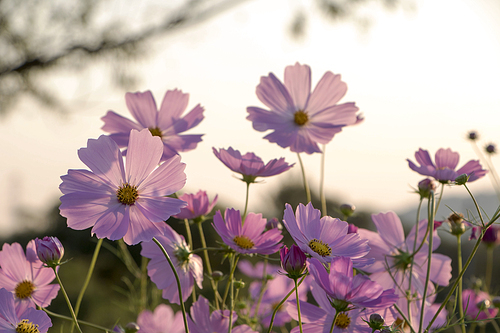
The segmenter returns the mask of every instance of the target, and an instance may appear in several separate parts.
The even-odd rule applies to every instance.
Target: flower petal
[[[127,107],[135,119],[141,124],[143,128],[153,128],[157,127],[157,107],[155,101],[151,92],[147,90],[146,92],[126,93],[125,98]]]
[[[297,62],[294,66],[288,66],[285,68],[284,79],[285,86],[289,93],[297,110],[304,110],[311,91],[311,71],[309,65],[301,65]]]

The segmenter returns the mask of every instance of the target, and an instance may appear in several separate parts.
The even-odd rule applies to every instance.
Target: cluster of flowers
[[[280,221],[264,219],[260,214],[230,208],[214,213],[212,226],[223,241],[219,249],[193,249],[190,231],[191,225],[197,225],[204,245],[202,223],[208,220],[218,198],[210,200],[205,191],[176,195],[185,185],[186,177],[179,153],[194,149],[203,136],[180,134],[202,122],[204,109],[198,104],[184,117],[189,95],[174,89],[167,92],[159,110],[150,92],[126,94],[126,103],[137,123],[110,111],[103,118],[103,130],[110,133],[88,141],[87,147],[78,151],[79,158],[90,170],[70,170],[62,177],[60,214],[67,218],[68,227],[78,230],[90,229],[98,239],[123,240],[127,245],[142,244],[141,256],[149,259],[147,274],[166,300],[180,305],[182,310],[175,313],[166,303],[139,313],[136,322],[114,328],[114,332],[236,332],[257,332],[283,326],[293,320],[299,323],[291,332],[379,332],[433,330],[448,325],[455,314],[446,312],[443,304],[435,303],[438,286],[448,286],[452,277],[450,257],[433,252],[441,245],[437,229],[441,224],[430,214],[428,219],[419,219],[406,237],[399,217],[393,211],[371,215],[377,232],[356,227],[343,220],[323,214],[309,202],[293,208],[286,203],[282,222],[295,243],[289,248],[282,243],[283,236]],[[261,78],[256,95],[270,110],[248,107],[248,119],[258,131],[273,131],[264,138],[296,153],[322,153],[319,145],[325,145],[346,126],[359,124],[362,120],[354,103],[338,104],[348,88],[339,76],[327,71],[311,93],[311,72],[309,66],[297,64],[285,68],[284,84],[273,73]],[[80,323],[68,300],[57,273],[65,250],[56,238],[47,237],[30,241],[24,254],[20,244],[3,244],[0,260],[0,332],[45,333],[51,325],[46,308],[61,290],[67,300],[75,327],[81,332]],[[478,161],[470,161],[457,170],[459,154],[448,149],[437,150],[434,163],[427,151],[421,149],[414,154],[419,166],[408,159],[410,169],[429,177],[419,183],[419,196],[432,202],[437,180],[442,185],[461,184],[479,179],[487,173]],[[258,178],[278,175],[294,167],[282,158],[265,163],[253,153],[242,154],[230,147],[226,149],[213,149],[215,156],[249,186]],[[486,291],[466,290],[462,294],[457,321],[492,319],[499,312]],[[222,251],[229,258],[230,268],[223,297],[218,293],[223,273],[211,269],[208,250]],[[248,289],[248,299],[244,306],[235,307],[235,290],[245,287],[233,277],[236,268],[253,280]],[[492,221],[474,228],[473,237],[500,243],[500,230]],[[456,214],[448,219],[453,234],[460,237],[471,224]],[[186,221],[187,240],[166,223],[171,216]],[[195,293],[207,276],[212,286],[213,299],[209,300]],[[256,255],[263,259],[254,266],[243,257]],[[279,253],[281,266],[270,264],[271,255]],[[183,302],[193,296],[193,303],[188,314]],[[353,207],[344,207],[346,220],[353,211]],[[310,292],[317,305],[307,301]],[[195,253],[204,253],[203,259]],[[50,284],[56,278],[59,284]]]

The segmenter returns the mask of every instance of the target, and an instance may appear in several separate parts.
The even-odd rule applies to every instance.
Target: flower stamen
[[[153,128],[149,128],[150,133],[151,131],[152,136],[157,136],[161,138],[162,138],[162,131],[157,127]]]
[[[24,319],[20,321],[16,328],[16,332],[19,333],[38,333],[40,332],[38,328],[40,326],[30,322],[26,319]]]
[[[247,237],[245,236],[235,236],[233,239],[236,245],[243,249],[250,249],[254,247],[254,243]]]
[[[349,316],[344,312],[338,314],[336,319],[335,322],[335,326],[340,328],[342,329],[346,329],[349,325],[351,320]]]
[[[327,244],[320,240],[316,239],[312,239],[308,244],[311,249],[318,254],[323,257],[330,256],[332,252],[332,250]]]
[[[298,110],[300,111],[296,111],[294,115],[294,121],[297,125],[302,126],[308,122],[308,115],[306,111]]]
[[[117,197],[119,202],[126,205],[133,205],[137,199],[138,195],[137,186],[131,186],[130,184],[126,183],[125,182],[117,191]]]
[[[32,294],[35,289],[35,288],[34,284],[30,281],[25,280],[21,282],[16,286],[15,291],[15,296],[19,299],[25,299],[31,297]]]

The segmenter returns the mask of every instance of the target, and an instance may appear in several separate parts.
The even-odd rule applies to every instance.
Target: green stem
[[[140,286],[141,296],[139,309],[139,313],[146,309],[148,296],[147,293],[147,286],[148,280],[147,269],[148,259],[145,257],[141,257],[141,273]]]
[[[482,225],[484,228],[484,219],[483,219],[481,211],[479,206],[475,198],[471,192],[470,191],[466,184],[462,185],[465,187],[471,197],[473,201]]]
[[[232,329],[233,321],[234,301],[234,275],[235,269],[238,259],[238,255],[235,254],[232,259],[231,263],[232,267],[231,266],[230,286],[230,307],[229,312],[230,310],[229,324],[228,333],[231,333]]]
[[[68,296],[58,274],[56,267],[52,267],[53,270],[55,274],[56,279],[61,288],[61,290],[66,301],[68,307],[70,311],[73,322],[73,323],[76,327],[78,331],[78,332],[82,333],[82,331],[80,327],[79,326],[78,321],[70,301]]]
[[[250,182],[247,182],[246,191],[246,195],[244,211],[242,217],[242,224],[243,226],[246,217],[248,206],[249,198],[249,194]]]
[[[300,304],[298,289],[297,278],[294,279],[295,284],[295,288],[296,298],[297,304],[298,318],[300,333],[302,333],[303,332],[302,325],[301,317]]]
[[[186,232],[188,243],[190,249],[193,249],[193,244],[191,232],[190,225],[188,219],[184,219],[184,221]]]
[[[427,289],[429,284],[430,279],[431,261],[433,250],[434,219],[435,210],[434,203],[434,191],[431,191],[428,203],[428,224],[427,228],[429,235],[429,246],[427,262],[427,271],[426,276],[423,293],[421,310],[420,314],[419,333],[421,333],[423,328],[423,323],[427,293]],[[425,237],[423,241],[425,241]]]
[[[203,250],[203,254],[204,256],[207,273],[212,277],[212,270],[210,261],[206,244],[206,241],[202,225],[202,222],[198,222],[197,225]],[[216,309],[219,310],[219,302],[220,294],[219,296],[217,285],[213,279],[211,278],[210,280],[212,288],[214,292],[214,294]]]
[[[113,332],[113,330],[108,328],[103,327],[92,323],[81,320],[77,320],[79,324],[98,329],[107,332]],[[53,317],[73,322],[73,318],[58,314],[50,311],[44,308],[40,308],[49,315]]]
[[[104,239],[103,238],[99,239],[98,239],[94,252],[86,278],[78,296],[76,301],[74,311],[75,309],[75,316],[78,316],[79,311],[83,297],[88,286],[94,270],[99,253],[101,247]],[[71,332],[73,332],[74,325],[73,327],[72,325]]]
[[[297,288],[297,286],[296,286],[282,299],[278,305],[274,308],[269,327],[267,333],[271,333],[271,331],[273,327],[274,320],[277,312],[284,303],[291,295]],[[304,275],[299,282],[298,285],[299,287],[307,275],[305,273]]]
[[[185,330],[186,333],[189,333],[188,323],[187,320],[186,311],[183,300],[182,294],[182,290],[179,277],[174,265],[170,258],[169,254],[168,253],[160,242],[154,237],[152,239],[158,246],[164,255],[168,262],[174,274],[177,284],[179,301],[183,317]]]
[[[335,315],[332,322],[332,325],[331,325],[329,333],[332,333],[334,329],[336,321],[337,318],[339,313],[337,312],[339,311],[335,310]]]
[[[222,301],[222,308],[224,311],[226,301],[232,281],[236,267],[236,264],[235,264],[230,267],[230,271],[229,280],[226,286],[224,294]],[[236,256],[235,252],[231,255]]]
[[[404,321],[401,326],[401,331],[403,331],[402,327],[403,327],[405,322],[408,323],[408,324],[412,333],[416,333],[415,332],[412,325],[409,324],[410,322],[409,320],[398,306],[397,304],[393,304],[394,308],[398,311],[399,315],[403,318]]]
[[[494,246],[489,244],[486,248],[486,263],[485,282],[485,286],[486,292],[489,292],[491,286],[492,272],[493,268]]]
[[[298,158],[301,169],[304,186],[306,194],[306,199],[308,203],[311,202],[311,194],[309,186],[307,180],[304,166],[301,158],[299,153],[297,153]]]
[[[414,261],[414,257],[412,254],[411,258],[410,269],[408,281],[408,289],[409,295],[407,295],[407,309],[409,318],[411,318],[411,300],[412,302],[411,290],[412,278]],[[417,212],[415,228],[415,237],[413,246],[412,253],[415,253],[417,243],[419,227],[420,212],[423,201],[423,200],[422,196],[419,201]],[[411,322],[408,323],[411,325]]]
[[[320,172],[320,187],[319,189],[321,202],[322,210],[322,216],[327,216],[327,210],[326,199],[324,191],[324,186],[325,178],[324,173],[325,175],[325,158],[326,144],[323,144],[322,149],[321,163]]]
[[[438,201],[436,206],[435,207],[434,215],[436,215],[441,202],[441,200],[443,196],[445,185],[444,183],[441,183],[441,190],[440,192]]]
[[[458,285],[457,294],[459,312],[461,331],[462,333],[466,333],[466,327],[464,319],[463,300],[462,301],[463,282],[461,278]],[[461,235],[457,235],[457,267],[459,273],[462,269],[462,263],[461,242]]]
[[[263,269],[263,274],[262,281],[261,290],[259,294],[259,297],[256,304],[254,314],[254,320],[257,322],[258,315],[263,296],[266,290],[267,284],[267,272],[266,274],[267,269],[268,259],[268,255],[266,255],[264,260]]]

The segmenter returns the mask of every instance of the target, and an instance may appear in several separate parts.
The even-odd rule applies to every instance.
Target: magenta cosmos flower
[[[230,319],[230,310],[215,310],[211,314],[208,300],[201,296],[200,296],[190,309],[191,318],[188,317],[188,326],[191,333],[224,333],[228,332]],[[258,333],[252,330],[248,325],[241,325],[233,328],[230,332],[234,333]],[[234,311],[233,314],[233,325],[238,317]]]
[[[67,218],[67,223],[70,228],[80,230],[92,227],[92,234],[96,234],[97,238],[107,238],[111,240],[123,239],[129,245],[150,240],[160,233],[165,220],[177,213],[187,204],[183,201],[173,198],[165,197],[183,188],[186,180],[184,169],[186,164],[180,163],[180,156],[175,156],[158,166],[162,155],[162,144],[159,138],[152,136],[148,130],[137,131],[132,129],[125,166],[119,147],[113,140],[103,135],[96,140],[89,138],[87,148],[81,148],[78,152],[80,159],[92,170],[69,170],[67,175],[60,177],[63,181],[60,187],[62,193],[60,211],[61,215]]]
[[[250,152],[242,156],[239,151],[230,147],[227,149],[221,149],[218,151],[213,147],[213,151],[217,158],[227,166],[231,170],[242,175],[243,176],[242,180],[248,183],[253,183],[257,177],[267,177],[277,175],[286,171],[291,168],[294,164],[289,165],[289,164],[285,162],[284,158],[274,159],[265,164],[263,162],[261,158]]]
[[[217,194],[211,203],[206,192],[201,190],[200,190],[195,194],[181,194],[178,198],[186,202],[188,206],[181,208],[180,213],[173,216],[178,219],[190,219],[192,220],[199,219],[203,220],[204,216],[210,213],[217,202],[218,197]]]
[[[52,325],[52,323],[48,315],[42,310],[37,310],[31,307],[27,307],[15,302],[14,298],[11,292],[1,287],[0,292],[0,333],[6,333],[11,332],[15,333],[19,332],[34,333],[46,333]]]
[[[41,307],[47,307],[56,296],[60,288],[58,284],[49,284],[54,280],[55,276],[53,268],[45,267],[38,257],[36,251],[35,241],[31,240],[28,244],[26,250],[26,255],[19,243],[8,244],[4,244],[0,253],[0,288],[4,288],[13,294],[16,301],[35,308],[35,304]]]
[[[459,175],[464,174],[470,176],[468,181],[471,182],[483,177],[487,172],[487,170],[483,170],[478,160],[471,160],[457,170],[455,170],[459,161],[459,154],[449,149],[439,149],[435,155],[435,165],[433,162],[428,151],[420,148],[415,154],[416,161],[421,165],[419,166],[415,165],[411,160],[407,159],[410,168],[420,174],[434,178],[438,181],[445,184],[456,179]]]
[[[281,246],[280,242],[283,237],[280,230],[276,228],[266,231],[265,228],[267,220],[260,214],[248,213],[243,224],[239,210],[231,209],[226,209],[224,219],[218,210],[213,219],[213,225],[216,231],[227,245],[237,252],[244,254],[272,254],[278,251]]]
[[[189,113],[183,117],[180,116],[187,108],[189,98],[189,94],[184,93],[177,89],[167,91],[162,102],[160,109],[158,110],[154,99],[150,91],[131,93],[127,93],[125,96],[126,103],[129,110],[137,122],[132,121],[110,110],[105,116],[101,118],[105,123],[101,129],[111,134],[110,137],[117,143],[119,147],[123,148],[128,146],[130,132],[132,129],[139,130],[146,128],[155,136],[160,137],[163,144],[163,150],[162,161],[170,158],[180,152],[188,151],[194,149],[201,140],[202,135],[189,135],[179,134],[192,128],[200,123],[204,118],[203,114],[204,108],[197,104]]]
[[[499,309],[495,307],[490,307],[486,306],[482,307],[485,303],[491,303],[491,297],[487,292],[481,291],[476,292],[476,291],[469,289],[463,291],[462,297],[463,301],[463,307],[465,314],[469,319],[474,320],[484,320],[493,318],[498,314]]]
[[[353,261],[356,267],[363,266],[370,263],[370,260],[363,258],[370,250],[367,241],[360,238],[357,233],[348,233],[348,223],[337,218],[333,218],[328,216],[322,217],[320,211],[314,208],[310,202],[305,207],[302,203],[297,207],[295,215],[290,205],[286,203],[283,222],[291,236],[304,253],[307,253],[324,263],[329,263],[333,257],[339,256],[350,257]]]
[[[290,147],[291,151],[299,153],[304,152],[310,154],[321,151],[317,143],[326,144],[332,140],[333,136],[341,131],[344,126],[356,124],[362,118],[356,115],[358,109],[353,102],[337,104],[347,91],[347,86],[341,79],[340,75],[336,75],[329,71],[325,73],[311,94],[311,70],[309,66],[297,64],[285,67],[284,84],[272,73],[265,77],[261,77],[260,83],[256,89],[257,98],[271,110],[265,110],[258,107],[247,107],[248,114],[247,119],[253,122],[253,129],[262,132],[269,130],[274,131],[264,137],[264,138],[284,148]]]
[[[173,310],[165,304],[159,304],[153,312],[145,310],[140,313],[137,319],[137,323],[140,329],[139,329],[138,333],[181,333],[185,332],[182,312],[178,312],[174,315]]]
[[[201,258],[197,255],[189,253],[191,250],[183,237],[177,233],[169,226],[166,224],[162,235],[155,236],[165,249],[169,255],[175,267],[181,283],[182,295],[182,300],[185,301],[193,291],[195,281],[201,290],[202,289],[203,275],[203,264]],[[157,287],[163,290],[162,297],[174,303],[179,304],[178,286],[173,272],[167,260],[158,245],[152,241],[141,243],[142,248],[141,255],[151,259],[147,266],[148,274]]]

